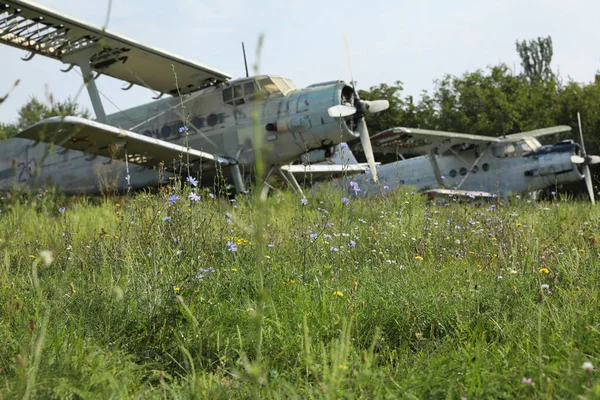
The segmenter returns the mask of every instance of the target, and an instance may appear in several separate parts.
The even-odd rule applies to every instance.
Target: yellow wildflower
[[[470,256],[471,255],[475,255],[475,252],[473,251],[469,251]]]
[[[584,249],[580,249],[579,252],[579,253],[584,254],[585,252],[585,250]]]
[[[237,272],[237,269],[235,268],[231,268],[232,273],[233,272]]]
[[[418,261],[423,261],[424,259],[422,256],[418,255],[413,258]]]
[[[494,237],[492,237],[491,239],[492,241],[496,241],[498,240]]]
[[[345,295],[340,291],[334,291],[333,294],[338,297],[342,297]]]
[[[353,288],[356,289],[357,289],[358,283],[359,282],[355,280],[354,282],[353,280]]]
[[[291,285],[295,284],[295,280],[291,279],[290,278],[289,282]]]
[[[349,367],[344,364],[339,364],[338,367],[340,369],[349,369],[347,368]]]
[[[177,294],[181,291],[181,288],[179,287],[173,287],[174,292]]]
[[[118,203],[116,203],[115,205],[116,207],[120,207],[122,206]]]
[[[518,228],[522,227],[522,224],[521,223],[517,223],[516,226]]]
[[[550,270],[544,267],[540,269],[539,268],[539,272],[543,274],[549,274]]]
[[[29,258],[33,260],[33,259],[37,258],[33,255],[29,255]]]

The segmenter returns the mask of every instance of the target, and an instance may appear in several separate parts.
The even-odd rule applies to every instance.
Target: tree
[[[554,75],[550,66],[553,54],[552,38],[549,36],[545,38],[539,37],[534,40],[524,41],[516,41],[516,49],[521,59],[521,64],[523,68],[525,76],[531,80],[541,80],[545,81],[553,79]]]
[[[60,116],[78,116],[84,118],[89,118],[90,114],[88,110],[81,107],[70,98],[64,101],[53,102],[52,99],[50,105],[40,102],[36,97],[32,97],[19,111],[16,123],[10,124],[6,124],[0,123],[0,140],[14,135],[18,132],[43,120],[51,117]]]

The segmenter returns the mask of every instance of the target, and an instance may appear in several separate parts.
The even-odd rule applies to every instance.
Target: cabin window
[[[490,167],[488,163],[484,163],[482,166],[482,170],[485,172],[487,172],[488,171]]]
[[[451,178],[455,178],[457,175],[457,171],[455,169],[451,169],[453,170],[450,170],[449,175]]]
[[[464,167],[463,166],[460,170],[460,174],[461,176],[465,176],[467,172],[467,169]]]

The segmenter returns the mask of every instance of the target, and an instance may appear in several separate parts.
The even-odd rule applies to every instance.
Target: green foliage
[[[104,200],[31,198],[25,203],[13,198],[0,204],[0,369],[0,397],[109,398],[113,397],[270,398],[292,397],[359,398],[575,398],[600,394],[599,376],[582,368],[584,362],[600,363],[599,337],[596,327],[600,294],[597,258],[600,225],[587,204],[565,201],[538,204],[516,199],[486,205],[427,202],[406,188],[375,200],[353,199],[344,206],[337,191],[317,191],[304,206],[297,197],[281,191],[262,206],[252,198],[238,197],[236,202],[212,200],[207,193],[188,187],[165,193]],[[203,197],[198,203],[187,199],[191,189]]]
[[[33,96],[19,111],[16,123],[12,124],[0,124],[0,139],[12,136],[21,130],[33,125],[47,118],[58,116],[77,116],[85,118],[89,118],[90,114],[88,110],[82,108],[70,98],[64,101],[53,102],[52,100],[49,105],[40,101]]]

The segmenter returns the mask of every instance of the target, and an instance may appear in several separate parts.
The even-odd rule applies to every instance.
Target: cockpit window
[[[252,80],[233,84],[232,86],[223,89],[223,102],[230,105],[239,105],[244,104],[256,98],[256,97],[260,92],[265,96],[271,97],[279,95],[284,95],[296,89],[295,85],[288,79],[277,77],[262,76]]]
[[[516,148],[514,144],[510,143],[507,144],[495,146],[492,151],[494,156],[496,157],[503,158],[514,157],[517,155],[516,152]]]

